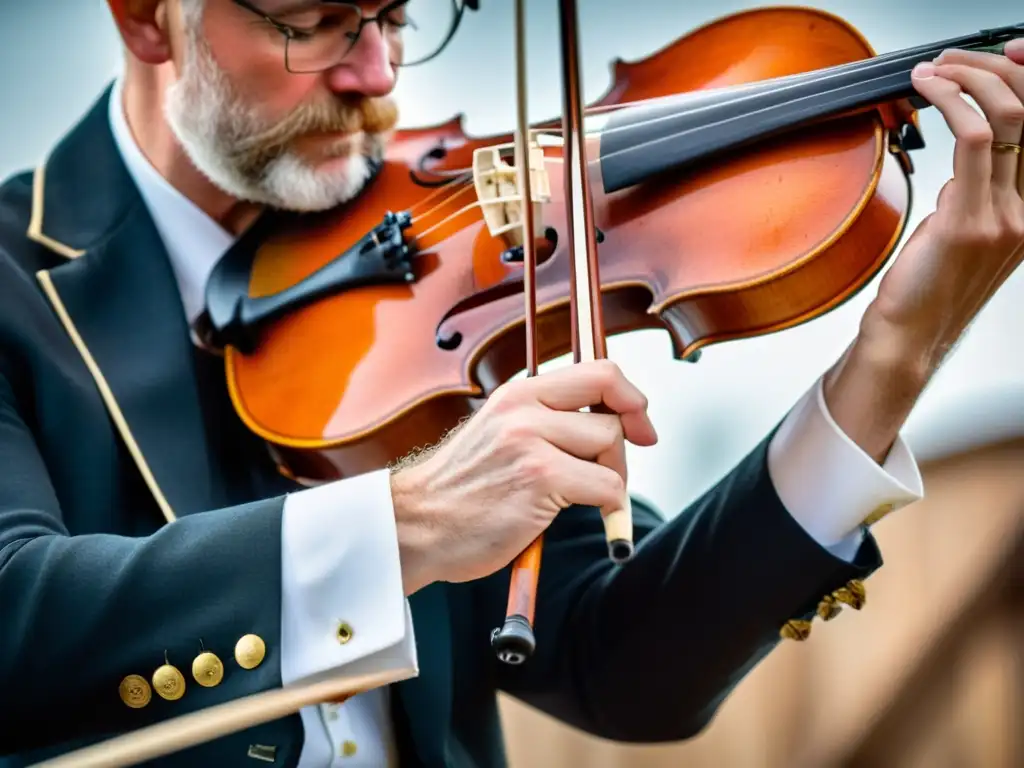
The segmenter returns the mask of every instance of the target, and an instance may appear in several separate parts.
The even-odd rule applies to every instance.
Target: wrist
[[[404,592],[408,596],[438,580],[434,570],[436,548],[433,527],[429,522],[429,515],[424,511],[422,502],[424,494],[415,469],[410,467],[393,472],[390,476],[391,491],[394,509]]]
[[[930,347],[914,339],[912,335],[897,328],[884,329],[879,325],[862,329],[856,340],[841,359],[826,375],[823,382],[823,395],[830,414],[840,429],[863,450],[878,462],[883,463],[905,422],[934,372],[933,355]]]

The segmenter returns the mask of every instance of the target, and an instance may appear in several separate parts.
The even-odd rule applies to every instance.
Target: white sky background
[[[708,348],[696,366],[670,360],[668,337],[655,331],[610,340],[610,354],[650,397],[652,414],[661,436],[660,445],[630,452],[631,486],[672,515],[741,459],[845,348],[874,289],[874,284],[846,306],[809,325],[772,336]],[[119,43],[104,0],[65,0],[59,3],[4,3],[0,13],[1,104],[0,175],[32,166],[89,105],[120,66]],[[913,414],[907,433],[919,456],[932,455],[959,443],[1024,432],[1024,290],[1023,268],[988,306]],[[470,15],[445,55],[427,67],[404,73],[398,91],[406,125],[440,122],[462,111],[472,133],[508,132],[515,124],[511,0],[482,0],[484,11]],[[589,100],[603,94],[609,83],[609,61],[616,56],[628,60],[641,58],[717,16],[759,5],[735,0],[684,2],[677,0],[580,0],[584,95]],[[880,53],[1024,20],[1024,11],[1005,0],[886,0],[833,0],[804,3],[841,15],[859,29]],[[529,7],[531,119],[554,117],[560,108],[556,0],[531,0]],[[915,153],[915,200],[910,230],[934,207],[937,192],[951,172],[952,138],[936,110],[928,110],[920,117],[928,148]]]

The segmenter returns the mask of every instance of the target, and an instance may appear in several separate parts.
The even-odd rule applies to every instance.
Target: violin
[[[496,388],[523,370],[572,351],[576,361],[606,357],[605,336],[656,327],[668,332],[675,358],[695,360],[707,344],[777,332],[821,316],[858,293],[882,269],[904,232],[910,209],[911,152],[924,146],[915,111],[924,104],[911,85],[911,68],[950,47],[1000,50],[1001,43],[1024,31],[1018,24],[877,57],[859,32],[831,13],[803,8],[776,7],[740,12],[706,25],[637,63],[613,62],[613,83],[604,96],[576,116],[579,86],[574,10],[562,10],[563,118],[532,125],[523,149],[512,135],[468,136],[460,116],[439,125],[397,132],[371,183],[354,202],[324,214],[277,217],[253,228],[209,280],[208,303],[213,342],[223,348],[231,400],[244,423],[273,447],[283,471],[295,478],[322,482],[377,470],[439,439],[477,409]],[[514,568],[501,658],[519,664],[533,651],[532,614],[540,551],[534,548]],[[632,551],[629,511],[605,517],[612,559],[621,563]]]
[[[468,136],[460,115],[437,125],[398,131],[363,194],[339,209],[317,214],[263,216],[216,267],[208,285],[204,337],[223,350],[230,396],[242,421],[272,447],[284,472],[301,481],[322,482],[380,469],[443,436],[476,410],[496,388],[522,371],[536,376],[538,364],[572,352],[575,362],[606,357],[605,337],[653,327],[667,331],[675,359],[694,360],[710,344],[783,331],[821,316],[857,294],[887,264],[905,230],[911,207],[912,151],[924,147],[917,111],[928,106],[911,85],[911,69],[950,47],[1002,53],[1004,43],[1024,33],[1021,23],[879,55],[847,21],[824,11],[793,6],[742,11],[702,26],[639,62],[613,61],[613,84],[596,103],[581,106],[575,2],[561,0],[563,118],[530,124],[525,117],[523,0],[516,0],[517,128],[510,135]],[[158,756],[401,678],[385,674],[314,681],[265,692],[152,726],[45,763],[51,766],[116,766]],[[506,623],[491,636],[498,657],[521,664],[532,650],[532,611],[542,550],[542,536],[513,565]],[[605,524],[611,559],[620,562],[633,554],[628,500]]]

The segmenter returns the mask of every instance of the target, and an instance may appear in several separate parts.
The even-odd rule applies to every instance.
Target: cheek
[[[313,75],[296,75],[288,72],[285,67],[283,43],[265,36],[252,34],[252,30],[245,30],[245,34],[232,29],[219,32],[209,44],[215,60],[233,87],[249,104],[258,105],[272,114],[286,113],[308,99],[317,84],[317,77]]]
[[[247,103],[260,108],[273,115],[284,114],[309,101],[316,86],[316,79],[303,75],[294,75],[286,71],[282,62],[278,60],[262,60],[250,55],[246,57],[243,65],[226,72],[237,92],[241,94]]]

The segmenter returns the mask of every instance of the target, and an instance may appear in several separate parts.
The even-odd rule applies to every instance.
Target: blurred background
[[[869,581],[867,606],[816,628],[806,643],[785,643],[740,686],[707,732],[687,744],[652,747],[612,745],[575,733],[511,701],[504,702],[510,756],[515,767],[575,764],[591,766],[1023,766],[1024,672],[1017,649],[1024,648],[1018,578],[1024,505],[1024,356],[1018,335],[1024,328],[1024,273],[1021,269],[986,308],[909,420],[906,436],[924,468],[928,498],[876,526],[887,565]],[[754,446],[847,346],[874,291],[874,283],[844,307],[815,322],[777,335],[707,348],[697,365],[671,361],[667,336],[652,331],[610,341],[610,354],[649,396],[660,445],[630,452],[631,487],[672,516],[717,480]],[[119,42],[104,0],[51,3],[4,3],[0,15],[1,104],[0,174],[33,167],[97,96],[121,66]],[[469,15],[446,53],[427,66],[404,72],[398,91],[405,126],[441,122],[461,111],[471,134],[510,131],[515,118],[511,0],[482,0],[483,11]],[[608,88],[612,59],[640,60],[701,24],[757,5],[736,0],[586,0],[581,3],[582,73],[586,100],[596,99]],[[1006,0],[856,0],[804,3],[840,15],[862,32],[879,53],[1023,21],[1024,10]],[[555,0],[530,0],[530,117],[535,120],[556,116],[560,108],[557,9]],[[927,149],[915,152],[914,205],[908,232],[933,208],[939,188],[951,174],[952,138],[938,112],[929,109],[920,116]],[[656,670],[638,671],[637,686]]]

